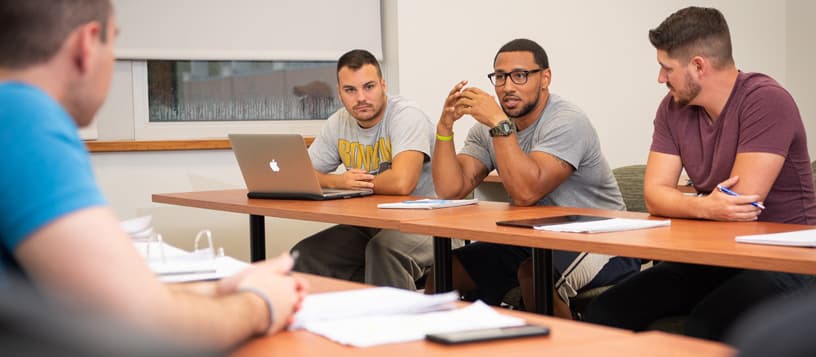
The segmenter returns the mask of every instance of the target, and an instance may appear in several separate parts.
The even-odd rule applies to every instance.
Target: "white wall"
[[[666,88],[656,82],[658,68],[655,51],[648,41],[647,33],[672,12],[693,3],[688,1],[621,0],[617,1],[556,1],[516,0],[499,3],[485,1],[451,0],[445,1],[415,0],[399,2],[399,43],[400,89],[402,94],[416,100],[431,117],[438,118],[444,98],[452,86],[461,79],[468,79],[472,85],[493,93],[493,89],[485,75],[492,71],[492,61],[497,50],[511,39],[525,37],[537,41],[548,53],[553,75],[551,90],[582,107],[589,116],[600,136],[603,150],[612,167],[645,162],[651,140],[652,121],[658,102],[666,93]],[[737,64],[741,69],[766,73],[784,81],[785,70],[785,6],[776,2],[751,0],[696,2],[719,8],[725,14],[731,28]],[[473,120],[468,118],[455,126],[456,144],[460,147]],[[510,9],[523,9],[510,16]]]
[[[511,0],[505,2],[464,0],[382,0],[385,75],[391,94],[399,93],[416,101],[433,118],[438,118],[444,96],[458,80],[469,79],[474,86],[493,91],[485,75],[492,70],[492,60],[498,47],[513,38],[527,37],[539,42],[548,52],[553,73],[552,90],[581,106],[589,115],[601,138],[604,151],[612,167],[645,162],[651,136],[651,124],[657,104],[666,91],[656,80],[658,67],[646,34],[672,12],[693,2],[676,0],[562,1]],[[200,151],[93,154],[93,163],[102,188],[121,218],[153,213],[157,228],[170,241],[188,249],[197,229],[213,228],[217,245],[225,246],[227,254],[248,260],[248,218],[244,215],[156,204],[149,201],[152,193],[189,191],[242,187],[243,183],[231,151]],[[811,137],[811,157],[815,159],[816,133],[814,94],[811,87],[815,80],[811,63],[815,53],[812,44],[814,3],[804,0],[789,0],[785,3],[749,0],[695,2],[722,9],[731,27],[737,64],[742,70],[763,72],[771,75],[788,87],[798,101]],[[133,139],[133,92],[129,62],[118,63],[111,94],[101,113],[98,128],[100,140]],[[267,218],[267,254],[276,254],[287,249],[299,239],[328,225],[324,224]],[[466,117],[455,127],[459,148],[473,120]],[[511,17],[509,9],[522,9]]]
[[[813,37],[816,33],[816,22],[813,21],[816,14],[816,2],[808,0],[788,0],[787,5],[787,53],[786,82],[783,83],[796,99],[809,137],[809,150],[811,160],[816,160],[816,87],[816,70],[813,69],[816,56],[816,48]]]

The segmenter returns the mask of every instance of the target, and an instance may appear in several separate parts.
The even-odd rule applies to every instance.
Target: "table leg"
[[[451,243],[451,239],[439,237],[433,237],[434,253],[434,281],[435,293],[441,293],[453,290],[452,283],[451,258],[452,254]]]
[[[251,261],[254,262],[265,260],[265,217],[258,215],[250,215],[250,249]]]
[[[536,313],[542,314],[553,315],[553,276],[552,253],[552,249],[533,248],[532,256],[533,272],[533,292],[535,301]]]

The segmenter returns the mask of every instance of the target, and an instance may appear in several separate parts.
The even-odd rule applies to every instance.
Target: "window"
[[[353,48],[365,48],[382,60],[381,0],[354,0],[343,2],[320,0],[280,1],[258,0],[113,0],[120,32],[116,42],[117,67],[112,88],[113,97],[101,115],[116,123],[119,118],[132,117],[132,125],[102,125],[102,137],[154,140],[224,138],[228,133],[243,132],[297,133],[307,136],[317,135],[324,119],[341,106],[336,96],[335,62],[340,55]],[[326,93],[326,84],[331,92],[331,100]]]
[[[233,121],[284,120],[306,120],[325,119],[341,106],[335,90],[336,62],[232,61],[157,61],[147,61],[149,122]]]

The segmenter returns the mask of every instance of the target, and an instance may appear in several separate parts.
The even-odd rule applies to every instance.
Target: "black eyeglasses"
[[[512,82],[519,85],[524,84],[527,82],[529,74],[532,74],[543,71],[542,67],[537,69],[529,70],[514,70],[510,72],[496,72],[486,75],[494,86],[501,86],[505,85],[508,75]]]

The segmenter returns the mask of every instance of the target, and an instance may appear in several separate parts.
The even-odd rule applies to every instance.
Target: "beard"
[[[382,113],[383,109],[382,107],[378,108],[374,107],[372,107],[372,112],[371,110],[370,114],[365,114],[358,117],[354,117],[359,121],[368,121],[372,120],[376,118]]]
[[[511,112],[502,105],[502,109],[505,114],[511,119],[515,119],[526,116],[528,114],[536,107],[540,99],[540,91],[538,91],[533,101],[529,103],[518,109],[516,113]]]
[[[385,109],[385,105],[378,105],[378,103],[368,102],[360,103],[350,108],[346,108],[353,118],[359,122],[368,122],[378,118]],[[363,113],[358,112],[360,106],[364,105],[368,107],[367,111]]]
[[[701,86],[696,82],[692,79],[690,74],[686,73],[685,76],[686,85],[684,86],[683,91],[675,90],[674,99],[679,105],[684,106],[688,105],[692,101],[698,96],[701,90]],[[668,89],[674,89],[671,85],[667,83]]]

